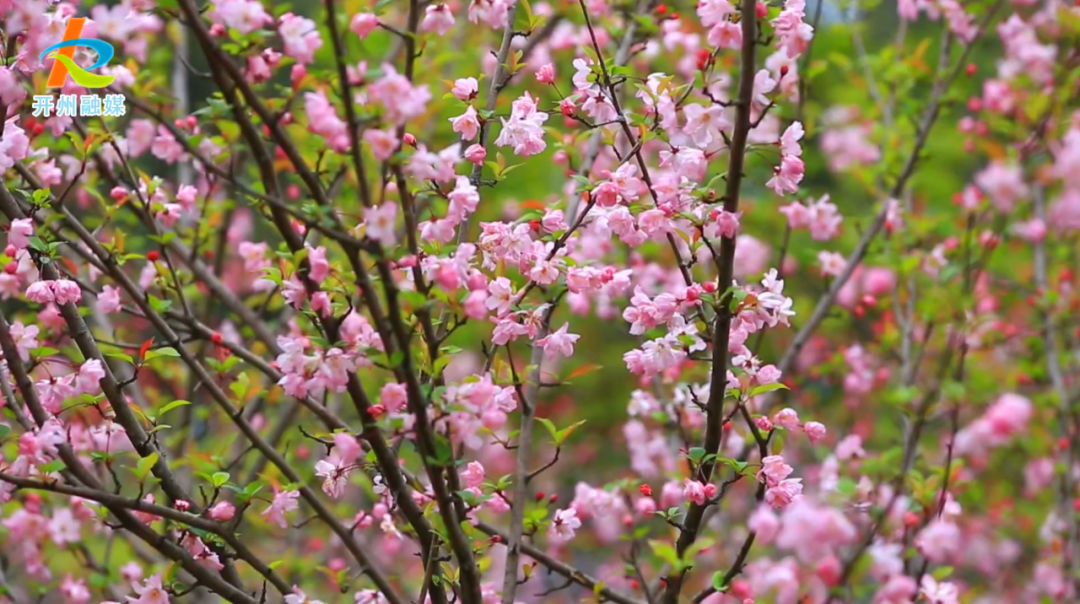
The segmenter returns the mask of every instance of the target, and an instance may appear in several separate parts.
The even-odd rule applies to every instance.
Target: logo
[[[62,41],[47,48],[40,54],[39,60],[43,61],[50,57],[55,59],[46,84],[47,88],[63,88],[69,75],[76,84],[88,89],[100,89],[109,86],[115,79],[116,75],[95,74],[90,71],[107,65],[116,52],[110,43],[97,39],[81,37],[87,18],[70,18],[67,23]],[[33,96],[33,116],[47,119],[55,115],[60,118],[69,117],[119,117],[126,114],[126,99],[123,94],[88,95],[61,94],[56,98],[48,94]],[[89,48],[97,52],[97,62],[84,69],[74,62],[75,49],[79,47]]]
[[[87,18],[70,18],[67,23],[62,41],[47,48],[41,53],[39,60],[43,61],[51,55],[55,59],[46,86],[50,88],[58,88],[64,85],[68,76],[82,87],[89,89],[103,88],[111,84],[116,76],[89,73],[90,71],[107,65],[115,53],[114,47],[107,42],[97,39],[80,37]],[[89,47],[97,53],[97,62],[85,69],[75,64],[73,59],[76,47]]]

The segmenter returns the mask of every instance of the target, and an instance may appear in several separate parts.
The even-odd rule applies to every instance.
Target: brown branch
[[[739,85],[734,130],[729,151],[729,165],[723,210],[732,213],[738,212],[747,142],[751,123],[750,116],[754,82],[757,23],[755,0],[741,0],[741,28],[743,37]],[[707,454],[718,454],[723,434],[723,410],[728,368],[728,348],[732,314],[729,294],[720,297],[712,333],[712,363],[704,445]],[[682,556],[696,540],[707,506],[692,504],[686,514],[676,546],[678,555]],[[732,280],[734,269],[735,237],[726,237],[721,239],[717,280],[721,287],[728,287]],[[685,579],[685,573],[670,576],[661,600],[665,604],[676,604]],[[716,461],[704,461],[700,469],[704,483],[711,479]]]

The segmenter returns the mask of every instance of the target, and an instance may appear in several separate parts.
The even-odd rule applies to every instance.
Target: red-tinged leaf
[[[569,380],[589,374],[602,369],[602,366],[597,364],[585,364],[576,368],[566,379]]]
[[[537,210],[542,211],[546,210],[548,206],[543,202],[539,200],[527,200],[520,203],[519,205],[522,209],[529,210]]]
[[[62,256],[59,260],[64,263],[64,264],[69,270],[73,274],[78,274],[78,268],[76,264],[70,259]]]
[[[153,337],[143,343],[140,349],[138,359],[139,357],[140,362],[144,357],[146,353],[150,348],[153,343],[154,339]]]

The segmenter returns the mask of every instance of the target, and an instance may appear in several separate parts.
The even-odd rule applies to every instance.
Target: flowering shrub
[[[746,0],[455,0],[328,0],[294,6],[255,0],[133,0],[89,6],[43,0],[0,0],[1,211],[5,219],[0,298],[0,544],[0,602],[482,603],[611,601],[622,604],[1072,602],[1080,598],[1077,470],[1080,350],[1077,242],[1080,229],[1080,9],[1055,0],[900,0],[895,7]],[[82,38],[106,40],[118,49],[104,90],[46,86],[55,62],[86,74],[98,58],[85,46],[57,60],[48,50],[83,16]]]

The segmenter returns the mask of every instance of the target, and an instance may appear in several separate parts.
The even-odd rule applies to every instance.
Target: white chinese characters
[[[125,115],[127,111],[125,96],[118,94],[108,94],[103,96],[94,94],[79,95],[69,94],[62,94],[56,97],[49,95],[34,95],[32,109],[34,117],[50,118],[54,115],[58,117],[120,117]]]

